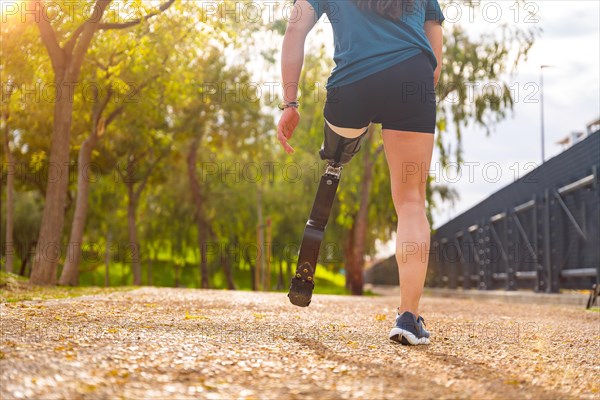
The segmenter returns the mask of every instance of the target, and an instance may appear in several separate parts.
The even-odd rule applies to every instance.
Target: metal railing
[[[558,292],[560,288],[589,289],[595,283],[600,281],[600,131],[597,131],[519,179],[501,189],[480,203],[438,228],[432,236],[430,252],[428,286],[489,290],[494,289],[514,290],[526,287],[541,292]]]

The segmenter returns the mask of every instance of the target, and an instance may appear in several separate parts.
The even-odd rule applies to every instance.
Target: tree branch
[[[71,80],[76,81],[78,77],[83,61],[98,25],[99,25],[105,10],[112,0],[96,0],[95,6],[91,16],[83,25],[81,35],[81,37],[74,46],[73,53],[72,52],[73,58],[68,73]]]
[[[169,143],[163,150],[159,156],[151,163],[146,172],[139,186],[134,192],[136,199],[138,199],[145,188],[150,177],[152,173],[155,168],[164,157],[168,154],[171,149],[171,145]]]
[[[103,64],[99,61],[95,59],[92,59],[90,60],[92,64],[96,65],[96,67],[105,72],[108,72],[108,67]],[[108,73],[107,76],[108,78]]]
[[[105,127],[106,127],[119,115],[124,111],[126,104],[127,103],[122,103],[122,104],[110,113],[106,120],[106,122]],[[135,88],[132,93],[134,95],[138,94],[141,90],[153,81],[160,75],[156,74],[151,77]]]
[[[56,38],[56,35],[49,21],[42,12],[44,4],[41,0],[36,0],[35,3],[36,19],[36,23],[40,32],[41,39],[48,52],[50,58],[55,72],[63,68],[65,63],[65,55],[64,51],[60,46]]]
[[[92,129],[91,134],[88,139],[92,143],[92,147],[96,142],[104,133],[106,126],[106,121],[101,117],[108,104],[113,92],[112,88],[109,85],[106,96],[99,103],[97,102],[93,105],[92,110]],[[95,94],[97,97],[97,89],[94,89],[96,93]]]
[[[121,105],[110,113],[106,120],[105,127],[109,127],[107,126],[119,115],[124,111],[125,105],[126,104],[123,104]]]
[[[86,25],[87,21],[83,23],[75,30],[75,31],[65,45],[64,49],[67,54],[72,54],[74,48],[78,38],[80,36],[84,29]]]
[[[121,29],[125,29],[134,26],[155,16],[163,12],[169,8],[176,0],[169,0],[161,5],[157,11],[154,11],[143,17],[128,22],[118,23],[103,23],[98,25],[98,30]]]

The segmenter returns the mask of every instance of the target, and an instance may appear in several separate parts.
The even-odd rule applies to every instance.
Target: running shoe
[[[389,336],[390,340],[398,342],[404,345],[410,345],[429,344],[430,333],[425,328],[425,320],[420,316],[417,317],[410,312],[407,311],[397,315],[395,325],[391,330]]]

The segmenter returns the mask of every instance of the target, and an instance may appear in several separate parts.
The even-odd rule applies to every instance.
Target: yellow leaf
[[[204,316],[198,315],[191,315],[186,309],[186,313],[185,318],[186,320],[191,319],[207,319],[209,318]]]

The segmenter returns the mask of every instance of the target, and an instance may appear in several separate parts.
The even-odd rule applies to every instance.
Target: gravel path
[[[63,300],[0,304],[0,398],[66,398],[70,399],[159,398],[185,399],[189,398],[326,399],[340,398],[381,399],[415,398],[540,399],[600,398],[600,313],[558,306],[513,304],[427,297],[422,300],[422,314],[433,337],[430,346],[407,347],[388,341],[387,336],[394,319],[396,298],[390,297],[364,297],[314,295],[310,308],[297,308],[290,305],[285,294],[154,288],[145,288],[134,291]]]

